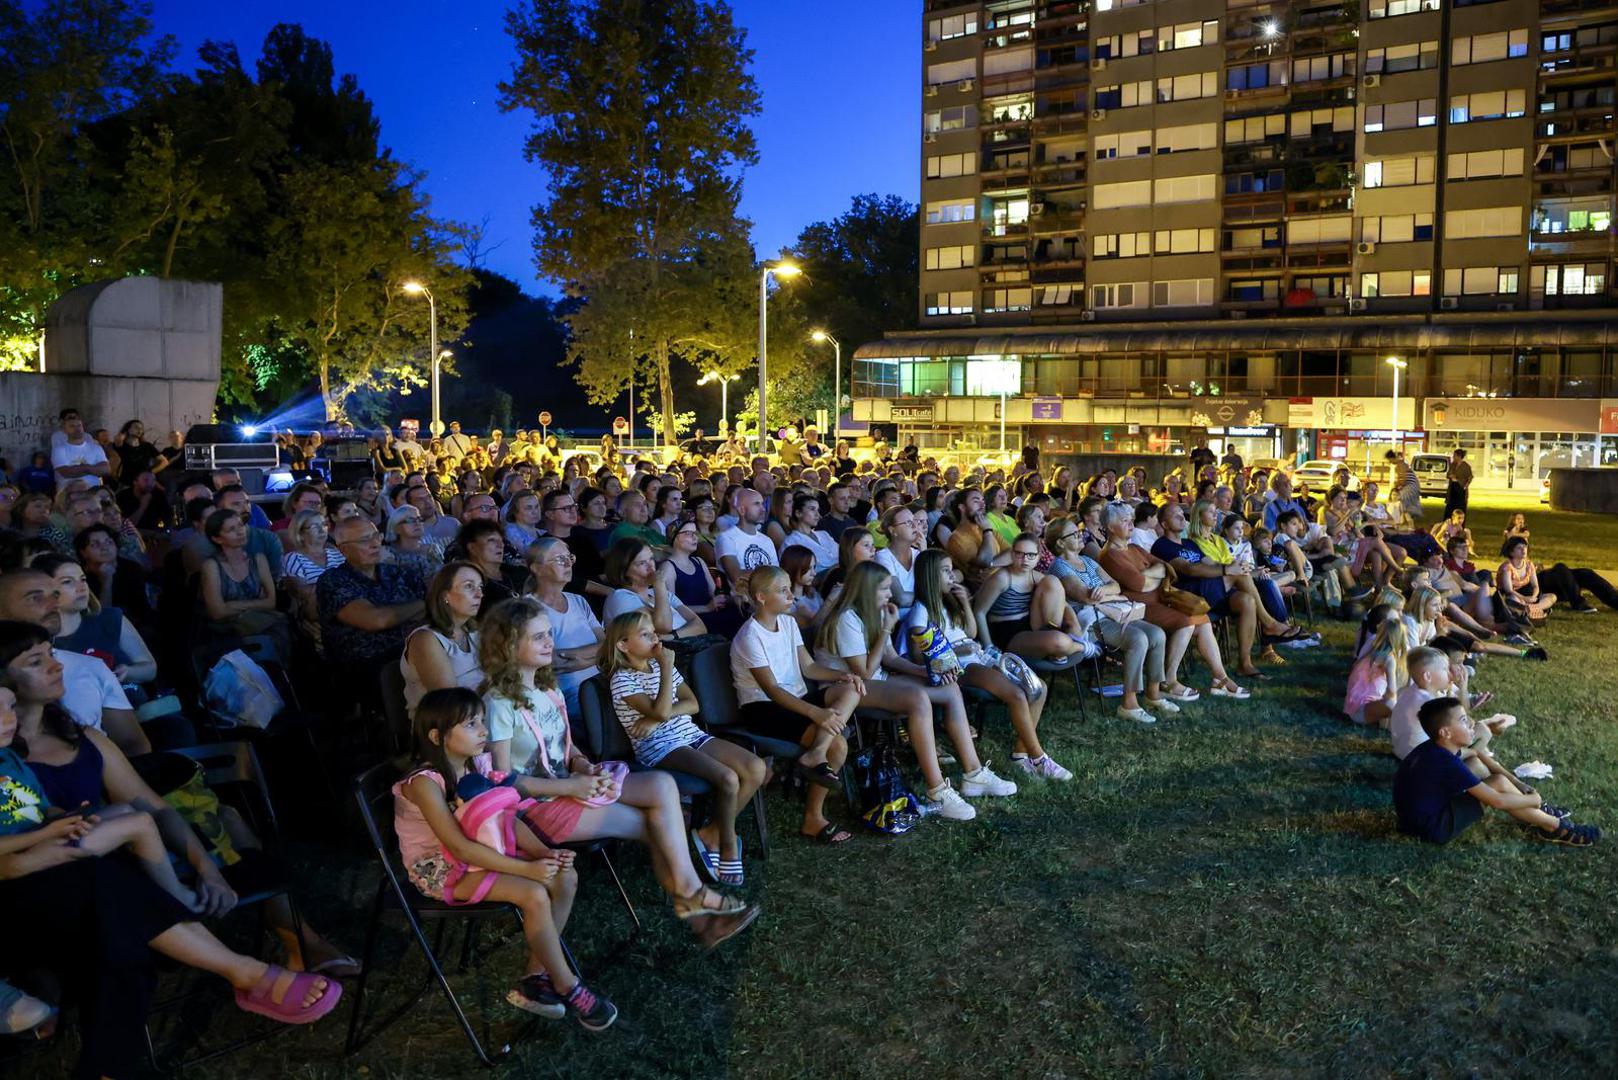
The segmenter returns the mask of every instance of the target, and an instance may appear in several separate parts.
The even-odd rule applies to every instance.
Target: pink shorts
[[[560,797],[536,803],[523,813],[522,818],[542,841],[551,847],[566,842],[572,836],[585,809],[584,803],[571,797]]]

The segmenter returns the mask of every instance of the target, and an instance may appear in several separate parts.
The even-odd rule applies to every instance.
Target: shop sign
[[[922,422],[932,422],[934,418],[934,405],[930,403],[917,405],[891,405],[890,421],[911,423]]]
[[[1618,407],[1604,406],[1601,411],[1600,432],[1604,434],[1618,434]]]
[[[1394,426],[1393,400],[1388,397],[1314,397],[1310,403],[1308,420],[1302,421],[1296,403],[1289,407],[1289,423],[1295,427],[1311,427],[1325,430],[1390,429]],[[1421,416],[1414,398],[1400,398],[1398,404],[1398,419],[1401,427],[1415,427]]]
[[[1288,403],[1287,424],[1289,428],[1297,429],[1314,427],[1313,398],[1291,398]]]
[[[1191,426],[1204,428],[1223,427],[1233,425],[1253,427],[1264,425],[1262,401],[1245,398],[1232,398],[1213,397],[1195,400],[1190,406],[1188,422]]]
[[[1059,397],[1035,397],[1031,403],[1031,421],[1061,421],[1063,417],[1063,399]]]
[[[1426,429],[1431,430],[1543,432],[1596,432],[1604,419],[1602,407],[1598,399],[1544,398],[1495,398],[1427,398],[1424,412]]]

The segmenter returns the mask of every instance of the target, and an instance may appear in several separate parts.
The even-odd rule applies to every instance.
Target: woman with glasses
[[[683,521],[671,526],[666,533],[670,547],[668,554],[657,570],[669,595],[708,622],[712,621],[715,614],[728,610],[728,596],[717,590],[712,572],[697,555],[701,537],[695,521]],[[722,628],[716,623],[712,632],[726,633],[740,627],[736,625]]]
[[[539,603],[550,621],[554,638],[553,669],[570,715],[579,715],[579,686],[599,672],[597,657],[605,637],[602,624],[583,595],[570,589],[577,570],[577,560],[567,543],[548,535],[535,542],[528,550],[528,579],[524,594]]]
[[[301,510],[294,515],[286,531],[288,548],[283,557],[283,580],[294,601],[293,607],[301,629],[318,643],[319,639],[319,615],[315,589],[316,583],[325,572],[343,564],[345,560],[343,554],[328,543],[328,529],[324,513],[313,510]]]
[[[433,541],[427,539],[425,522],[418,508],[406,504],[393,511],[386,520],[384,560],[416,567],[424,580],[431,578],[445,564],[442,549]]]
[[[996,569],[977,591],[972,605],[979,624],[979,639],[986,638],[1001,649],[1030,660],[1059,659],[1074,655],[1087,659],[1098,650],[1068,604],[1061,583],[1054,575],[1042,574],[1035,569],[1040,555],[1041,542],[1031,534],[1019,533],[1011,545],[1011,566]]]

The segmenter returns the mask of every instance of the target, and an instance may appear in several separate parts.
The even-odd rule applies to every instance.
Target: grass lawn
[[[627,924],[603,876],[591,873],[570,936],[589,977],[623,1009],[619,1025],[600,1037],[563,1024],[543,1027],[503,1072],[513,1076],[1244,1076],[1612,1076],[1618,1073],[1618,733],[1618,613],[1554,618],[1542,634],[1550,664],[1486,658],[1476,681],[1521,722],[1495,745],[1504,764],[1541,758],[1556,768],[1542,792],[1610,833],[1594,852],[1543,845],[1496,813],[1445,850],[1420,845],[1395,834],[1388,791],[1395,764],[1382,734],[1355,729],[1338,717],[1352,628],[1324,623],[1327,648],[1287,652],[1292,661],[1248,703],[1199,703],[1150,729],[1099,715],[1082,724],[1063,686],[1042,728],[1052,753],[1079,775],[1067,786],[1034,786],[964,825],[931,821],[898,841],[863,835],[839,852],[794,842],[796,807],[771,792],[772,859],[749,862],[750,888],[767,906],[754,929],[713,956],[701,956],[669,916],[639,855],[625,854],[627,883],[648,925],[633,945],[610,957]],[[441,999],[434,996],[352,1060],[339,1055],[347,1013],[194,1071],[205,1077],[470,1076],[480,1073]],[[369,897],[370,869],[352,849],[299,848],[318,923],[358,950],[364,921],[347,896]],[[1527,507],[1540,558],[1618,569],[1618,522]],[[510,944],[456,982],[472,1009],[509,1033],[514,1013],[500,1001],[522,960]],[[396,930],[386,937],[381,982],[399,992],[422,968]],[[1472,523],[1480,549],[1492,555],[1506,511],[1481,497]],[[1008,765],[1007,727],[995,716],[984,731],[985,757]],[[204,1040],[243,1028],[219,990],[217,1015]],[[34,1075],[64,1074],[71,1058],[55,1050],[27,1062]]]

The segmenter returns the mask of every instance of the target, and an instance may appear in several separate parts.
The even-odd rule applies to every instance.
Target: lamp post
[[[763,264],[760,281],[759,314],[759,339],[758,360],[759,364],[758,401],[758,454],[766,454],[767,424],[766,390],[767,368],[767,312],[768,284],[772,273],[779,280],[788,280],[801,274],[800,268],[790,263],[772,262]]]
[[[429,304],[430,312],[431,401],[431,418],[429,429],[433,437],[441,437],[445,427],[440,416],[440,355],[437,342],[436,309],[436,301],[431,291],[424,283],[414,280],[409,280],[402,283],[403,290],[409,294],[425,296]]]
[[[841,362],[840,357],[840,342],[828,332],[816,329],[811,335],[811,339],[818,343],[830,343],[834,349],[834,400],[832,414],[832,424],[831,439],[834,447],[839,436],[841,400],[840,381]]]
[[[1391,436],[1397,450],[1402,448],[1402,441],[1399,422],[1399,402],[1401,373],[1408,368],[1408,361],[1395,356],[1390,356],[1385,359],[1385,363],[1393,369],[1393,381],[1391,423]]]
[[[728,432],[728,383],[740,380],[740,375],[735,374],[725,375],[717,371],[709,371],[699,378],[697,385],[706,385],[717,380],[721,384],[722,407],[721,432]]]

